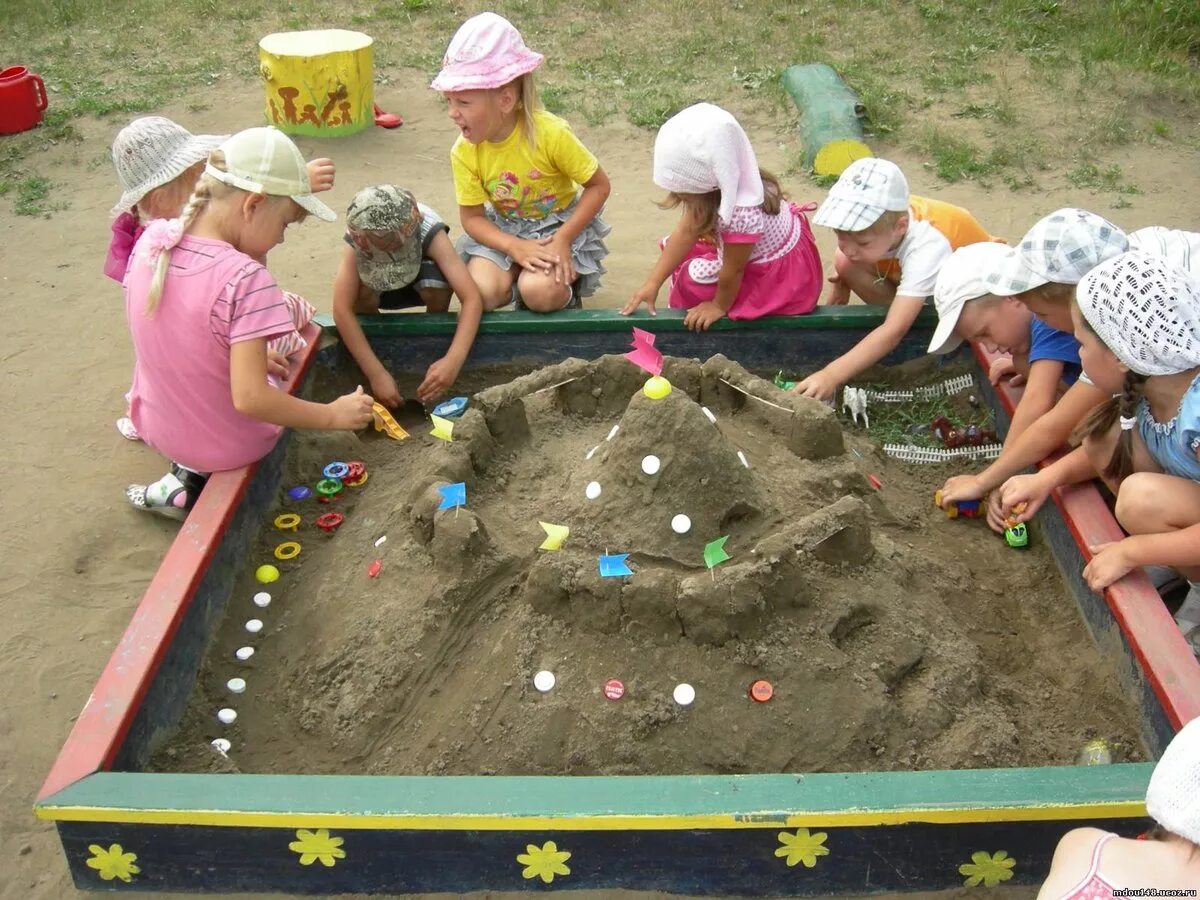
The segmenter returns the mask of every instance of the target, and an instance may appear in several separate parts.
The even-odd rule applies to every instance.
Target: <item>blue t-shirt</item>
[[[1072,335],[1053,328],[1035,317],[1032,322],[1029,361],[1030,365],[1039,360],[1055,360],[1063,363],[1062,380],[1068,386],[1073,385],[1082,371],[1079,354],[1079,344]]]

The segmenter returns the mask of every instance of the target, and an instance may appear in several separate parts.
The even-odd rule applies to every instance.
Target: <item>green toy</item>
[[[1027,529],[1025,523],[1018,523],[1005,530],[1004,535],[1006,542],[1010,548],[1023,548],[1028,546],[1029,539]]]
[[[797,382],[785,380],[782,375],[782,371],[779,371],[773,380],[773,384],[782,390],[789,391],[794,388]]]

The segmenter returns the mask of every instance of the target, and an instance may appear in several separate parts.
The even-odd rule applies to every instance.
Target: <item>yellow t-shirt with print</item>
[[[457,203],[462,206],[476,206],[490,203],[499,217],[539,219],[570,204],[577,194],[577,186],[589,181],[599,167],[597,159],[577,138],[563,119],[543,110],[535,113],[536,148],[531,148],[519,123],[504,141],[473,144],[460,136],[452,147],[451,158]]]

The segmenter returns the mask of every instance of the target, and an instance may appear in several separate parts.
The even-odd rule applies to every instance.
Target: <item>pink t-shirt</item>
[[[127,317],[137,358],[130,398],[130,417],[142,438],[163,455],[184,466],[203,473],[234,469],[261,459],[273,448],[283,428],[244,415],[235,409],[231,395],[230,348],[233,343],[254,339],[269,339],[291,332],[294,327],[280,288],[263,265],[224,242],[185,236],[171,252],[171,264],[158,306],[150,317],[144,313],[154,269],[138,255],[146,236],[140,239],[124,282]]]

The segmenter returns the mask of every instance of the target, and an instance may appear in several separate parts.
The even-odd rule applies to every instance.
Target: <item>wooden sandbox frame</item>
[[[1132,834],[1145,827],[1143,799],[1151,764],[920,772],[633,777],[433,777],[145,774],[141,769],[184,711],[206,648],[258,529],[277,496],[287,438],[259,465],[214,476],[162,562],[38,794],[35,815],[55,822],[75,884],[82,890],[380,892],[627,888],[716,895],[829,896],[1039,882],[1062,832],[1084,824]],[[1200,714],[1200,670],[1150,583],[1142,576],[1127,578],[1100,597],[1082,583],[1083,547],[1119,537],[1118,527],[1095,488],[1081,485],[1058,493],[1033,524],[1052,549],[1088,629],[1140,711],[1141,736],[1156,757],[1181,723]],[[881,320],[879,309],[835,306],[804,317],[718,324],[707,334],[689,334],[676,313],[630,319],[602,310],[543,316],[517,312],[486,315],[469,365],[541,363],[626,351],[632,324],[656,332],[665,354],[704,358],[719,351],[748,367],[796,370],[841,353]],[[454,316],[395,315],[362,320],[384,363],[400,371],[418,372],[443,353],[454,327]],[[298,391],[316,366],[346,363],[339,343],[319,349],[315,331],[290,387]],[[922,354],[933,326],[928,312],[889,363]],[[1002,423],[1013,406],[1010,391],[992,392],[982,377],[984,394]]]

